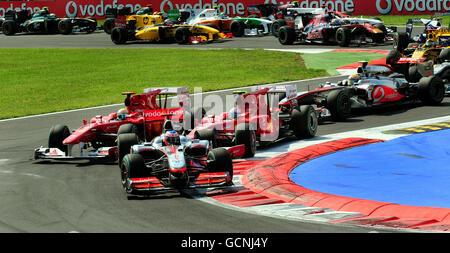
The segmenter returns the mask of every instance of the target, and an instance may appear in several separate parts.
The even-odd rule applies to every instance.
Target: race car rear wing
[[[417,18],[419,19],[408,19],[407,23],[406,24],[406,33],[410,39],[412,36],[413,25],[416,24],[423,24],[425,27],[425,29],[436,29],[440,27],[441,27],[441,20],[440,18],[434,19],[436,18],[427,19],[421,18]]]
[[[263,85],[265,86],[260,86],[252,88],[252,91],[264,88],[268,88],[270,89],[266,92],[269,93],[284,93],[286,94],[285,98],[290,99],[296,98],[295,97],[297,93],[297,87],[294,85]]]
[[[158,95],[177,95],[178,99],[178,102],[185,108],[190,108],[189,88],[187,87],[152,87],[144,89],[144,94],[147,93],[157,90],[161,90],[161,91]],[[162,97],[160,96],[160,101]]]
[[[164,94],[189,94],[189,88],[185,87],[152,87],[144,89],[144,93],[148,93],[155,90],[160,90],[162,91],[158,94],[166,95]]]
[[[295,12],[299,14],[325,14],[325,9],[321,8],[287,8],[286,10],[288,11]]]

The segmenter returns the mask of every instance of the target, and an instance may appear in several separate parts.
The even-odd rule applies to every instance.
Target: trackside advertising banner
[[[13,9],[28,9],[33,12],[45,6],[59,17],[67,16],[72,17],[76,16],[81,17],[95,16],[97,18],[102,19],[105,15],[105,10],[110,7],[128,6],[133,10],[151,4],[155,11],[166,11],[170,9],[192,9],[210,8],[217,5],[223,13],[224,12],[231,16],[242,15],[246,15],[246,9],[248,5],[264,3],[274,3],[283,4],[290,3],[291,1],[263,0],[153,0],[151,1],[141,0],[55,0],[53,1],[0,1],[0,16],[4,17],[6,11]],[[300,7],[311,8],[321,7],[322,6],[328,10],[334,10],[348,13],[352,15],[382,15],[429,14],[431,15],[436,12],[446,12],[450,11],[450,0],[299,0]]]

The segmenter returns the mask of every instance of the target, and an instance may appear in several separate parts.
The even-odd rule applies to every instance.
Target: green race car
[[[4,35],[13,35],[17,33],[46,33],[50,34],[59,32],[58,28],[59,20],[55,14],[51,14],[47,9],[43,9],[31,15],[29,10],[21,10],[17,12],[13,10],[7,11],[5,15],[5,20],[2,25]]]

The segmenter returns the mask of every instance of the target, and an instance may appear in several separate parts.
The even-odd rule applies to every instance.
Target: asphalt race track
[[[209,49],[212,48],[254,48],[277,49],[287,49],[298,48],[299,45],[284,46],[278,42],[278,38],[271,36],[245,37],[237,37],[223,40],[207,44],[189,45],[181,45],[169,43],[167,44],[162,43],[134,42],[128,42],[124,45],[115,45],[111,40],[110,36],[102,31],[96,31],[95,33],[89,34],[82,33],[70,35],[62,35],[58,34],[52,35],[40,35],[18,34],[11,36],[5,36],[1,35],[1,39],[0,48],[203,48]],[[307,44],[299,46],[302,48],[315,48],[319,49],[334,48],[338,48],[333,45]],[[382,49],[389,50],[393,47],[390,45],[380,45],[378,46],[370,46],[370,49]],[[369,48],[367,45],[360,48]]]
[[[313,233],[317,232],[364,233],[384,230],[374,227],[359,227],[278,219],[245,213],[213,205],[176,193],[147,198],[140,198],[128,200],[121,186],[118,166],[109,164],[38,162],[31,160],[34,148],[47,145],[47,139],[50,126],[56,124],[66,124],[72,129],[78,128],[84,120],[100,114],[105,115],[117,110],[122,105],[113,105],[104,107],[0,121],[0,210],[0,232],[46,232],[65,233],[70,232],[93,233],[127,233],[131,232],[162,233],[229,233]],[[380,110],[362,111],[344,122],[327,122],[319,126],[317,136],[443,116],[447,116],[450,103],[450,98],[446,97],[440,107],[410,105]],[[8,36],[1,35],[0,47],[16,47],[56,48],[73,47],[100,48],[117,48],[103,31],[88,35],[40,35]],[[338,47],[313,45],[284,47],[272,36],[257,38],[240,38],[220,43],[182,47],[195,48],[335,48]],[[329,78],[295,82],[299,90],[306,90],[308,85],[312,88],[323,82],[341,80],[342,76]],[[120,48],[143,47],[147,48],[160,47],[180,47],[175,44],[167,45],[138,43],[122,46]],[[369,47],[369,48],[389,50],[391,46]],[[230,92],[218,92],[222,97]]]

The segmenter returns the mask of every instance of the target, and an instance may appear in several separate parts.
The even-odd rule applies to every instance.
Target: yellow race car
[[[124,44],[128,41],[138,41],[138,40],[154,42],[167,42],[165,43],[175,42],[181,44],[211,42],[216,40],[228,38],[225,34],[221,33],[217,29],[202,25],[169,24],[159,24],[136,29],[129,29],[128,23],[126,27],[115,27],[111,33],[111,39],[116,44]]]
[[[426,32],[426,43],[409,43],[407,47],[401,52],[395,49],[390,51],[386,58],[386,63],[392,66],[396,71],[404,74],[410,82],[417,82],[422,77],[418,70],[417,64],[430,61],[434,64],[450,61],[450,29],[438,28],[440,29],[430,30]]]
[[[103,27],[104,31],[108,34],[111,34],[112,29],[119,23],[125,24],[128,23],[136,28],[139,28],[152,25],[159,24],[163,24],[165,19],[161,13],[154,14],[152,6],[147,6],[140,9],[133,13],[132,13],[130,8],[128,7],[117,9],[119,8],[108,8],[106,11],[106,17]]]

